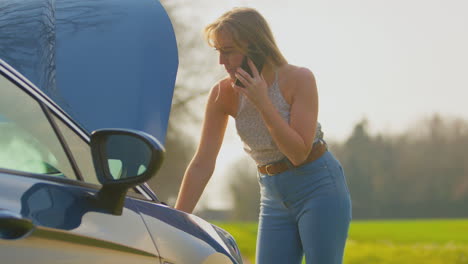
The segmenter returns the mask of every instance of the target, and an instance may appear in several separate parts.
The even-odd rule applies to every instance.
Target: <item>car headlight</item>
[[[235,240],[231,234],[221,228],[214,225],[213,226],[214,228],[219,235],[220,237],[227,246],[228,247],[231,254],[235,259],[237,262],[237,264],[243,264],[243,263],[240,251]]]

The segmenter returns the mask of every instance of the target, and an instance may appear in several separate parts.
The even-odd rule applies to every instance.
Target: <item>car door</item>
[[[89,156],[78,154],[79,151],[89,155],[89,146],[82,144],[78,147],[71,147],[65,143],[66,139],[78,140],[83,137],[63,112],[59,111],[52,102],[20,75],[0,60],[0,254],[2,263],[160,263],[157,250],[131,198],[126,197],[125,206],[121,215],[112,215],[94,206],[89,200],[100,188],[95,177]],[[79,163],[86,164],[80,170]],[[72,139],[70,134],[77,138]],[[72,150],[76,151],[75,157]]]

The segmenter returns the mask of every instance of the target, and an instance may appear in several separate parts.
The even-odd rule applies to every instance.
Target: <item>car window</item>
[[[39,103],[9,80],[0,74],[0,168],[4,168],[32,173],[46,174],[52,176],[77,179],[75,174],[62,146],[58,138]]]
[[[68,126],[57,116],[53,115],[54,120],[58,127],[65,141],[68,146],[77,165],[83,179],[86,182],[94,184],[101,185],[98,180],[96,174],[89,144],[74,131]]]
[[[69,127],[66,125],[62,119],[54,115],[53,116],[54,120],[58,126],[68,146],[85,182],[94,184],[101,185],[98,180],[96,174],[91,152],[89,144]],[[113,175],[118,175],[122,168],[122,162],[119,160],[110,159],[109,162],[109,167]],[[131,196],[139,198],[144,198],[146,197],[138,193],[138,191],[131,187],[128,191]]]

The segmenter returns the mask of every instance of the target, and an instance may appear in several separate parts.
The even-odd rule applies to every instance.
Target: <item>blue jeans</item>
[[[264,174],[258,174],[261,191],[261,197],[256,260],[256,264],[300,264],[305,253],[307,264],[341,264],[351,218],[351,201],[342,167],[332,154],[327,151],[317,160],[272,176]]]

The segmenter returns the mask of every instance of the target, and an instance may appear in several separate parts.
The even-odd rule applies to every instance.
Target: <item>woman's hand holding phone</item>
[[[253,76],[253,68],[250,67],[248,61],[251,60],[255,66],[253,67],[260,73],[262,72],[265,61],[265,56],[264,58],[253,45],[249,45],[248,49],[248,53],[244,57],[241,64],[241,68],[251,76]],[[238,79],[237,78],[235,84],[241,87],[244,87],[244,84]]]
[[[259,110],[265,103],[270,102],[267,89],[268,89],[267,84],[262,75],[260,74],[255,65],[251,60],[247,58],[247,64],[251,71],[251,74],[245,70],[241,67],[237,68],[236,77],[237,79],[235,83],[233,83],[233,88],[247,97]],[[239,81],[243,86],[236,85]]]
[[[251,77],[252,75],[252,71],[249,66],[248,64],[248,60],[249,60],[248,56],[244,56],[244,57],[241,64],[240,68],[247,72]],[[242,87],[245,87],[243,83],[237,78],[235,82],[235,85]]]

